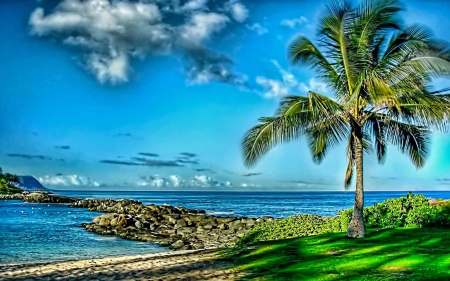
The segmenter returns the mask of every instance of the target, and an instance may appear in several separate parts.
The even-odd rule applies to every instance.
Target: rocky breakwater
[[[24,202],[31,203],[70,203],[75,202],[81,200],[80,198],[76,198],[64,196],[62,196],[47,192],[25,192],[16,194],[8,195],[0,195],[0,200],[20,200]]]
[[[22,199],[23,202],[34,203],[71,203],[80,200],[80,198],[69,197],[67,196],[62,196],[51,193],[43,192],[32,192],[28,194]]]
[[[23,200],[26,195],[27,194],[21,193],[17,193],[15,194],[0,194],[0,200]]]
[[[238,217],[220,217],[207,215],[205,211],[164,204],[160,206],[152,205],[145,205],[138,201],[128,200],[94,199],[89,199],[71,203],[71,207],[85,207],[92,211],[109,212],[105,214],[95,217],[92,222],[83,224],[88,231],[103,235],[115,235],[122,238],[133,240],[157,243],[163,246],[167,246],[174,250],[181,250],[231,247],[256,225],[265,221],[274,219],[270,217],[256,218]]]

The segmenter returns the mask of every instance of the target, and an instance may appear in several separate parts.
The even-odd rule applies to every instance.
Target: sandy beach
[[[218,259],[217,250],[190,250],[134,256],[112,257],[108,258],[34,264],[8,265],[0,266],[0,280],[103,280],[212,280],[236,280],[240,273],[235,272],[231,262]]]

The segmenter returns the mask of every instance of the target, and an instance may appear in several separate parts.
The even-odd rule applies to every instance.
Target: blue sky
[[[341,190],[346,165],[345,146],[336,147],[320,165],[313,164],[305,139],[277,147],[267,155],[252,169],[244,168],[240,145],[246,131],[256,123],[259,117],[273,114],[281,97],[287,93],[304,95],[308,89],[327,92],[324,86],[308,68],[289,65],[285,55],[288,44],[298,33],[314,38],[317,17],[326,3],[317,1],[231,1],[227,0],[155,1],[128,1],[80,0],[0,0],[0,92],[0,165],[6,171],[37,176],[46,186],[57,188],[82,188],[99,189],[109,187],[142,190],[162,190],[215,188],[224,190]],[[432,139],[431,152],[425,167],[418,170],[395,147],[389,147],[385,165],[378,165],[373,154],[365,157],[365,182],[367,190],[425,190],[448,189],[450,185],[450,135],[434,134]],[[403,16],[406,24],[419,23],[429,26],[439,38],[450,40],[449,1],[408,1]],[[450,86],[448,80],[435,81],[436,88]]]

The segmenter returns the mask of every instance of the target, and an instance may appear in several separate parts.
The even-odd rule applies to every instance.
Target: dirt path
[[[86,260],[62,262],[57,262],[45,264],[29,264],[0,266],[0,280],[88,280],[194,280],[198,281],[211,280],[235,280],[241,275],[232,269],[233,265],[231,262],[220,260],[215,250],[200,250],[198,251],[184,251],[143,255],[138,256],[118,257]]]

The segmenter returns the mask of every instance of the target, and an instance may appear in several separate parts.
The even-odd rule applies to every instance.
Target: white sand
[[[191,250],[189,251],[183,251],[142,255],[73,261],[59,262],[55,262],[44,264],[28,264],[0,266],[0,280],[116,280],[195,280],[199,281],[208,280],[234,280],[241,275],[233,270],[233,263],[226,261],[218,260],[217,250]]]

